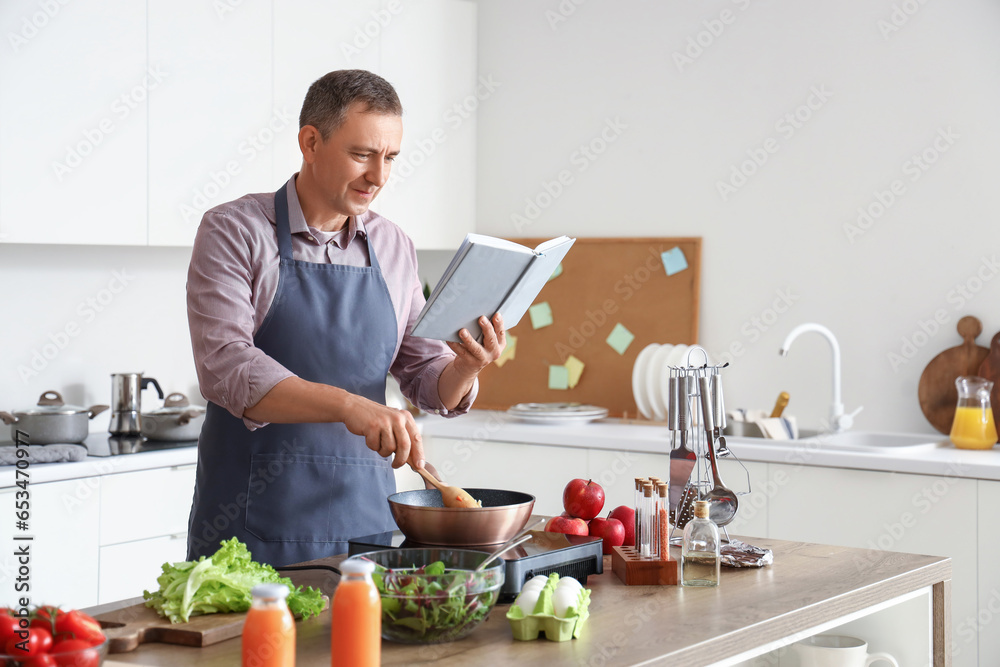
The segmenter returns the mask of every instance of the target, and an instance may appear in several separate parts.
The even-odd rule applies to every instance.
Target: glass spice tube
[[[640,547],[640,555],[646,557],[651,556],[653,531],[652,528],[653,523],[652,498],[652,484],[648,482],[644,482],[642,491],[643,495],[641,504],[643,508],[642,529],[642,539]]]
[[[651,509],[652,513],[651,536],[651,558],[660,559],[659,551],[660,541],[660,523],[659,519],[660,505],[660,500],[658,492],[658,482],[651,482]]]
[[[635,478],[634,505],[634,542],[633,546],[638,553],[641,539],[641,520],[642,490],[643,478]]]
[[[669,541],[670,529],[668,513],[669,501],[669,488],[667,483],[661,482],[657,487],[659,504],[658,516],[659,520],[659,549],[658,554],[660,560],[667,560],[669,553]]]

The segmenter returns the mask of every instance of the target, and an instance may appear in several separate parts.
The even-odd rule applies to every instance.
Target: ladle
[[[705,430],[708,436],[707,450],[713,479],[713,487],[704,497],[710,504],[710,519],[719,526],[725,526],[734,519],[738,508],[738,499],[735,493],[723,484],[719,474],[715,448],[713,404],[711,392],[711,377],[699,377],[699,381],[704,424]]]
[[[481,502],[474,499],[468,492],[461,488],[445,484],[436,478],[423,468],[417,468],[414,470],[432,485],[441,492],[443,503],[445,507],[452,508],[481,508]]]

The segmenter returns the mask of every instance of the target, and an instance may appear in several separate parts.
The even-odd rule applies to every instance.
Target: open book
[[[482,330],[477,320],[481,316],[492,317],[497,311],[502,315],[505,329],[515,327],[576,240],[565,235],[545,242],[533,249],[502,239],[476,234],[468,234],[420,313],[411,333],[415,336],[457,342],[459,329],[466,328],[477,341],[482,341]]]

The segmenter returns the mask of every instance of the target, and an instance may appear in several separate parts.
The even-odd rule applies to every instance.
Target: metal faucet
[[[786,357],[791,344],[800,334],[808,332],[815,332],[824,336],[830,344],[832,351],[833,401],[830,408],[830,426],[833,433],[849,430],[853,424],[853,418],[864,408],[860,407],[850,414],[844,414],[844,408],[841,398],[841,358],[839,344],[833,333],[825,326],[815,323],[806,323],[797,326],[787,336],[779,352],[781,356]]]

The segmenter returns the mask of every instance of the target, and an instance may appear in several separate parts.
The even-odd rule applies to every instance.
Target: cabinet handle
[[[172,540],[177,540],[182,539],[186,541],[186,531],[185,533],[181,533],[173,534],[169,535],[169,539]]]

